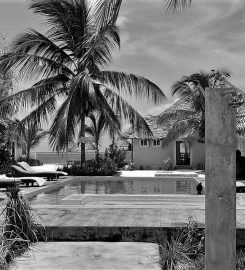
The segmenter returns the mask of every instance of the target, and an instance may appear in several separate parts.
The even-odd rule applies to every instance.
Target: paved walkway
[[[47,243],[39,243],[35,250],[35,252],[29,256],[18,258],[15,265],[12,268],[12,270],[88,270],[155,270],[160,270],[160,266],[158,264],[159,256],[158,247],[156,244],[142,243],[129,243],[125,242],[121,243],[89,242],[51,242]]]

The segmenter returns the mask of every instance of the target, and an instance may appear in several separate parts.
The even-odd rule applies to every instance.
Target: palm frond
[[[89,35],[85,37],[85,39],[83,45],[83,50],[85,47],[85,52],[82,57],[82,61],[85,65],[89,63],[90,64],[94,65],[98,68],[105,66],[106,66],[111,63],[113,50],[120,47],[120,39],[118,29],[115,25],[109,25],[100,31],[97,31],[97,29],[94,29],[94,33],[89,33]]]
[[[33,0],[29,7],[37,14],[40,14],[46,17],[48,25],[51,29],[49,33],[55,41],[61,42],[71,51],[75,52],[76,48],[81,41],[86,31],[86,26],[89,15],[89,8],[88,4],[86,0],[71,0],[73,1],[65,0]]]
[[[79,117],[75,114],[71,105],[73,96],[71,94],[63,103],[57,112],[54,120],[50,129],[50,141],[49,143],[52,148],[57,151],[61,151],[66,150],[70,142],[72,142],[75,136],[77,125],[79,121]]]
[[[37,80],[48,77],[58,75],[56,74],[62,73],[67,76],[73,75],[73,73],[68,67],[53,60],[38,55],[25,53],[18,53],[13,52],[0,56],[0,72],[5,72],[12,69],[18,69],[19,73],[19,78],[28,80],[26,81],[33,80]]]
[[[39,32],[33,29],[30,29],[30,30],[20,35],[19,36],[12,44],[12,50],[17,53],[26,53],[43,56],[44,57],[48,59],[51,59],[61,64],[63,64],[62,63],[71,65],[71,64],[75,65],[74,61],[72,59],[62,48],[55,44],[52,40],[52,35],[51,37],[47,36],[47,37]]]
[[[110,106],[115,112],[118,117],[123,118],[131,124],[133,128],[137,130],[141,130],[145,135],[151,137],[152,133],[147,123],[143,117],[125,100],[118,94],[114,92],[111,89],[107,88],[104,91],[104,95]]]
[[[164,101],[165,101],[166,97],[163,93],[159,87],[149,80],[143,77],[132,74],[128,74],[124,72],[108,71],[101,71],[98,75],[98,79],[100,80],[102,84],[106,86],[111,87],[120,94],[125,94],[134,95],[138,97],[149,99],[154,101],[154,103],[160,103]]]
[[[182,11],[180,10],[185,9],[190,6],[191,6],[192,0],[165,0],[168,12],[169,10],[176,11]]]
[[[41,127],[43,123],[48,123],[49,119],[50,116],[56,111],[57,105],[56,95],[54,95],[52,96],[44,102],[38,106],[38,107],[31,111],[31,113],[21,120],[24,123],[22,124],[35,123],[39,127]]]
[[[115,25],[118,17],[119,12],[122,2],[122,0],[99,0],[96,2],[95,9],[96,25],[98,25],[98,28],[101,29],[108,26],[109,25]]]
[[[54,95],[60,96],[66,94],[67,88],[62,88],[65,86],[69,79],[65,76],[63,74],[59,74],[59,75],[42,80],[36,83],[31,87],[27,89],[18,92],[0,101],[0,112],[3,116],[16,113],[19,110],[23,108],[38,106],[45,102],[48,99]]]
[[[36,135],[33,139],[31,143],[31,148],[36,148],[41,142],[49,133],[49,131],[41,131],[41,132],[36,134]]]
[[[194,118],[187,118],[189,119],[185,119],[178,121],[177,121],[171,125],[171,127],[163,141],[162,145],[163,147],[168,145],[171,142],[183,136],[188,136],[189,133],[193,131],[191,130],[195,130],[198,124],[198,120]]]

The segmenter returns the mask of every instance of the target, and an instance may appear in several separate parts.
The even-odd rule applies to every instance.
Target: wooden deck
[[[50,227],[139,227],[143,228],[152,227],[176,227],[185,226],[191,216],[201,227],[205,227],[205,209],[204,196],[184,195],[167,195],[155,196],[147,196],[152,198],[150,201],[148,197],[147,204],[131,200],[127,201],[117,200],[115,195],[113,200],[109,199],[107,194],[102,201],[101,197],[96,203],[96,196],[94,196],[94,200],[88,204],[78,205],[80,204],[52,205],[33,205],[37,212],[41,217],[45,226]],[[237,228],[241,229],[245,229],[245,194],[237,194]]]

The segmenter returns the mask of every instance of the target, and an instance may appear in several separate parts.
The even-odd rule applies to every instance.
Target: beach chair
[[[54,172],[44,171],[42,172],[28,171],[19,166],[13,165],[11,165],[13,173],[10,175],[13,177],[24,177],[26,178],[31,176],[34,177],[46,177],[48,181],[59,177],[59,172]]]
[[[22,182],[21,181],[20,179],[10,178],[5,175],[0,175],[0,188],[4,188],[11,187],[18,185]]]
[[[44,172],[48,172],[52,174],[56,175],[57,178],[59,178],[59,176],[67,176],[68,174],[66,172],[58,171],[48,165],[38,166],[31,166],[27,163],[23,161],[22,162],[18,162],[18,165],[25,170],[31,172],[40,173]]]

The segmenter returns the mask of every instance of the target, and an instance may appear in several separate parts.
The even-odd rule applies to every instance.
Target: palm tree
[[[110,136],[111,137],[115,137],[114,136],[117,132],[119,135],[121,127],[119,125],[116,129],[115,126],[110,126],[110,122],[107,122],[107,118],[102,114],[97,115],[90,113],[92,114],[89,114],[90,125],[86,125],[85,128],[85,133],[89,136],[84,138],[86,143],[86,139],[88,144],[90,144],[95,151],[96,155],[96,159],[98,159],[99,155],[99,147],[101,146],[101,142],[103,135],[107,132],[109,132]]]
[[[30,153],[31,149],[36,148],[41,142],[41,140],[45,138],[49,133],[49,131],[44,131],[39,128],[38,127],[35,123],[29,123],[26,125],[25,125],[20,121],[16,120],[14,123],[17,132],[20,138],[19,142],[20,141],[23,145],[24,142],[26,149],[26,158],[28,162],[30,159]]]
[[[127,120],[134,126],[144,128],[145,132],[152,133],[141,115],[123,98],[122,94],[134,95],[138,97],[151,99],[156,103],[162,102],[165,98],[161,90],[152,82],[140,76],[104,69],[111,63],[113,50],[120,47],[119,29],[116,24],[122,0],[98,0],[92,8],[86,0],[33,0],[30,6],[34,13],[44,15],[47,19],[49,30],[45,35],[32,29],[19,36],[12,45],[11,51],[0,58],[0,72],[6,70],[17,68],[22,79],[30,80],[34,79],[38,82],[28,89],[19,92],[4,101],[0,106],[3,111],[11,111],[17,107],[21,108],[29,105],[36,107],[25,120],[27,122],[31,121],[39,124],[48,120],[48,115],[56,113],[50,131],[50,145],[57,151],[64,151],[73,140],[79,125],[82,138],[85,134],[85,119],[92,111],[100,111],[107,119],[111,127],[117,127],[119,123],[118,116]],[[81,142],[81,160],[83,165],[85,159],[85,144]],[[57,111],[58,101],[62,103]]]
[[[178,138],[181,136],[185,135],[187,143],[192,143],[196,141],[204,142],[205,136],[205,89],[208,87],[220,87],[225,86],[230,83],[226,79],[230,77],[230,71],[224,68],[219,68],[221,69],[211,71],[211,73],[203,72],[193,74],[189,76],[185,76],[173,84],[172,89],[172,95],[179,94],[179,100],[171,107],[158,116],[158,125],[165,124],[167,120],[171,126],[163,143],[165,145]]]

